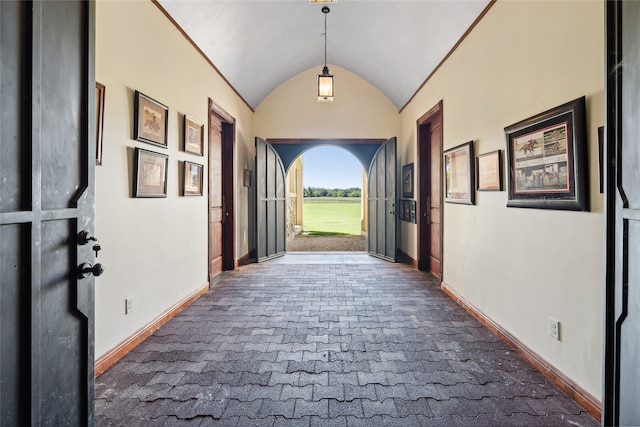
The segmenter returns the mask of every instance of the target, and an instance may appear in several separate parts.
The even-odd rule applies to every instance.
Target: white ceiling
[[[310,4],[308,0],[237,0],[233,1],[159,0],[161,5],[198,46],[251,107],[255,109],[266,96],[284,82],[309,68],[316,67],[321,72],[324,59],[324,18],[321,4]],[[327,15],[328,36],[327,59],[330,69],[333,64],[355,73],[380,89],[400,110],[488,4],[490,0],[371,0],[340,0],[328,5],[332,11]]]

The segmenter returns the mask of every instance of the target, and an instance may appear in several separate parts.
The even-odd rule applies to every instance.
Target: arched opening
[[[286,225],[287,235],[287,252],[308,251],[367,251],[367,205],[366,201],[367,175],[360,160],[349,151],[339,146],[328,144],[321,144],[308,148],[292,161],[287,171],[286,183],[287,205]]]

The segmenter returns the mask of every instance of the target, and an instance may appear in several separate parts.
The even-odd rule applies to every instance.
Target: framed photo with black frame
[[[475,159],[474,154],[473,141],[468,142],[445,151],[444,156],[445,190],[445,202],[473,205],[475,202],[475,178],[474,167]]]
[[[402,170],[402,197],[408,199],[414,198],[414,163],[403,165]]]
[[[136,90],[134,101],[134,138],[135,140],[144,142],[165,148],[168,146],[168,107]]]
[[[505,128],[508,159],[508,207],[588,211],[588,182],[585,97],[581,97],[509,126]]]
[[[203,196],[203,165],[186,161],[184,161],[184,169],[183,192],[183,196]]]
[[[168,156],[167,155],[146,150],[139,148],[135,148],[134,161],[133,197],[138,198],[162,198],[167,197]]]

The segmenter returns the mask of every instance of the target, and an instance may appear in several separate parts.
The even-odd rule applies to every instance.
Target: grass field
[[[303,202],[303,225],[304,231],[310,234],[324,235],[337,234],[361,234],[361,198],[351,198],[320,197],[322,198],[305,198]]]

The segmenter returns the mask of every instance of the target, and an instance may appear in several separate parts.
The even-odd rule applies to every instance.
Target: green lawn
[[[351,198],[320,197],[322,198],[304,198],[303,205],[303,227],[305,233],[321,235],[324,234],[361,234],[361,198]]]

